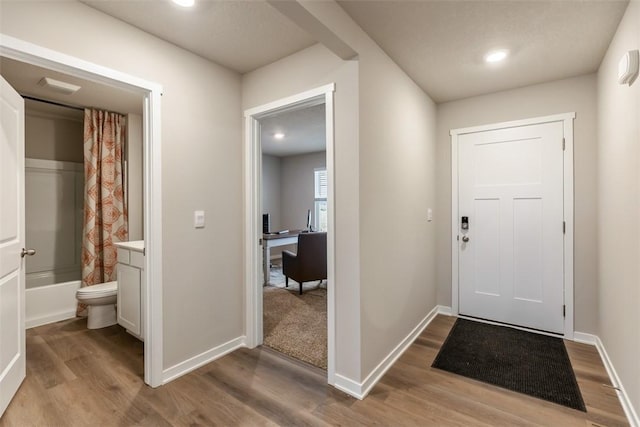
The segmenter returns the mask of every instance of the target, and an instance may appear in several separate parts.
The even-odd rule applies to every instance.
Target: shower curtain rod
[[[58,106],[77,110],[82,111],[84,111],[84,108],[65,104],[54,101],[47,100],[34,97],[25,95],[22,95],[23,98],[29,100],[45,103]]]

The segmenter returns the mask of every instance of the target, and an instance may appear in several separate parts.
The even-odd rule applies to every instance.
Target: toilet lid
[[[117,294],[117,281],[113,281],[100,284],[85,287],[81,288],[77,291],[77,296],[97,297],[108,296]]]

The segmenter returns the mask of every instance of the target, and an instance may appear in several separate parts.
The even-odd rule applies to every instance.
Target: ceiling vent
[[[43,77],[38,84],[43,87],[50,89],[56,92],[68,95],[74,94],[76,92],[82,87],[77,85],[57,80],[47,77]]]

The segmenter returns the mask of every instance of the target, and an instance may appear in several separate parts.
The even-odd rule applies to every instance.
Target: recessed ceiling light
[[[185,7],[193,7],[195,3],[195,0],[172,0],[174,3],[180,6]]]
[[[490,63],[494,63],[502,61],[508,56],[509,51],[505,49],[501,49],[499,50],[494,50],[487,53],[484,57],[485,62]]]
[[[285,135],[284,133],[275,133],[274,136],[275,139],[283,139]]]

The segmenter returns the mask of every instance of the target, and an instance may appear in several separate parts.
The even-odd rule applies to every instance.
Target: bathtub
[[[30,288],[26,289],[25,294],[25,323],[27,329],[75,317],[77,301],[75,295],[80,286],[82,281],[78,280]]]

